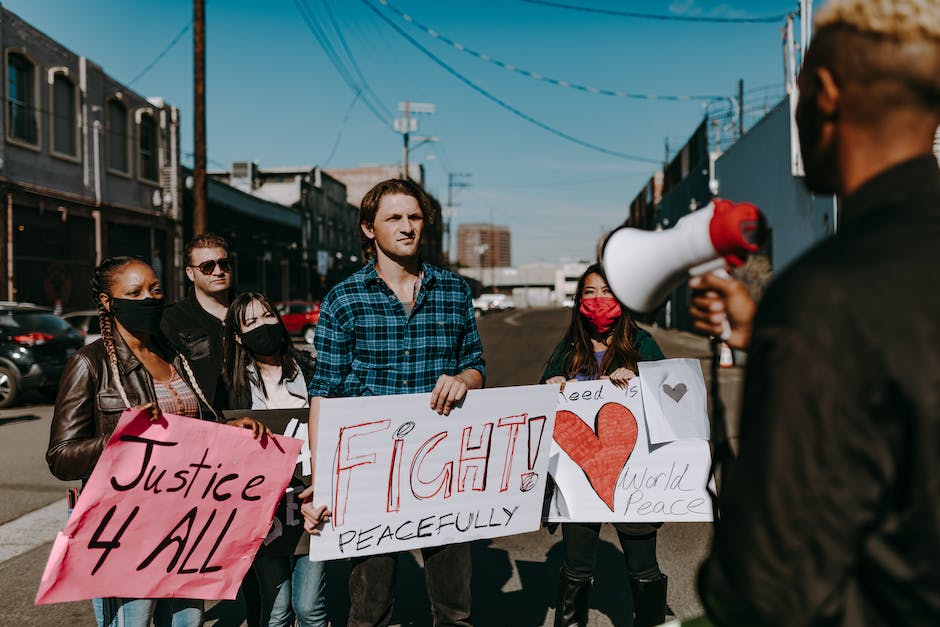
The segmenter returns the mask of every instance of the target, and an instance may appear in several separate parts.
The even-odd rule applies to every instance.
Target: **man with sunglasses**
[[[185,249],[186,273],[193,286],[184,299],[166,308],[163,319],[162,328],[165,334],[189,359],[198,383],[217,409],[225,408],[226,394],[221,380],[223,322],[230,302],[232,282],[232,270],[227,241],[218,235],[207,233],[193,237]]]

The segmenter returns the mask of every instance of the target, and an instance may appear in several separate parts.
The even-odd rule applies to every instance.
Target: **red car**
[[[314,341],[315,329],[319,321],[320,309],[320,301],[288,301],[275,304],[288,332],[292,335],[302,335],[305,342],[312,345]]]

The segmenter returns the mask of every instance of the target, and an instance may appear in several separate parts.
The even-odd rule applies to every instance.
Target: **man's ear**
[[[186,274],[189,280],[194,283],[195,281],[194,273],[194,269],[188,266],[185,269]]]
[[[359,224],[361,229],[368,239],[373,240],[375,239],[374,225],[370,222],[363,222]]]
[[[816,81],[817,90],[816,97],[818,110],[826,121],[831,121],[837,118],[841,102],[841,91],[834,77],[828,68],[822,67],[814,69],[814,77]]]

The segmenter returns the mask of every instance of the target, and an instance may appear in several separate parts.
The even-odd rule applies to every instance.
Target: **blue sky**
[[[401,137],[374,115],[338,74],[300,14],[303,6],[325,30],[350,69],[334,21],[372,93],[370,100],[386,118],[405,100],[435,103],[436,114],[421,117],[419,133],[438,136],[441,141],[413,150],[412,159],[425,163],[428,188],[445,202],[448,172],[472,173],[471,186],[457,191],[458,222],[494,222],[512,227],[514,263],[592,257],[601,232],[624,221],[629,202],[658,166],[598,152],[562,139],[497,106],[437,65],[390,27],[362,0],[318,0],[207,0],[207,102],[209,167],[225,166],[233,161],[256,160],[260,166],[309,165],[336,167],[401,162]],[[669,95],[735,95],[740,77],[748,88],[783,84],[781,23],[731,24],[637,19],[565,10],[518,0],[387,0],[390,5],[446,37],[493,58],[548,77],[614,91]],[[684,141],[702,119],[703,103],[636,100],[575,91],[514,73],[470,55],[432,37],[375,0],[368,0],[379,12],[457,72],[522,113],[581,140],[617,152],[661,161],[667,136],[674,147]],[[97,63],[118,80],[128,82],[156,58],[192,18],[191,2],[176,0],[150,2],[119,0],[6,0],[3,5],[77,53]],[[754,17],[781,15],[796,8],[797,0],[567,0],[567,4],[673,16]],[[132,87],[146,96],[161,96],[182,110],[182,152],[192,152],[192,30]],[[354,68],[353,81],[363,84]]]

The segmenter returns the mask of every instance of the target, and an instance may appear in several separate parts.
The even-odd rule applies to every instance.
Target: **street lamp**
[[[403,171],[402,178],[406,179],[410,179],[409,168],[409,141],[411,133],[416,132],[418,127],[417,119],[410,116],[413,114],[433,114],[435,111],[435,105],[431,103],[417,103],[406,101],[399,103],[399,110],[403,112],[403,118],[398,118],[393,121],[393,127],[395,131],[401,133],[403,137]],[[420,140],[419,145],[432,141],[437,141],[437,137],[415,137],[414,139]]]

